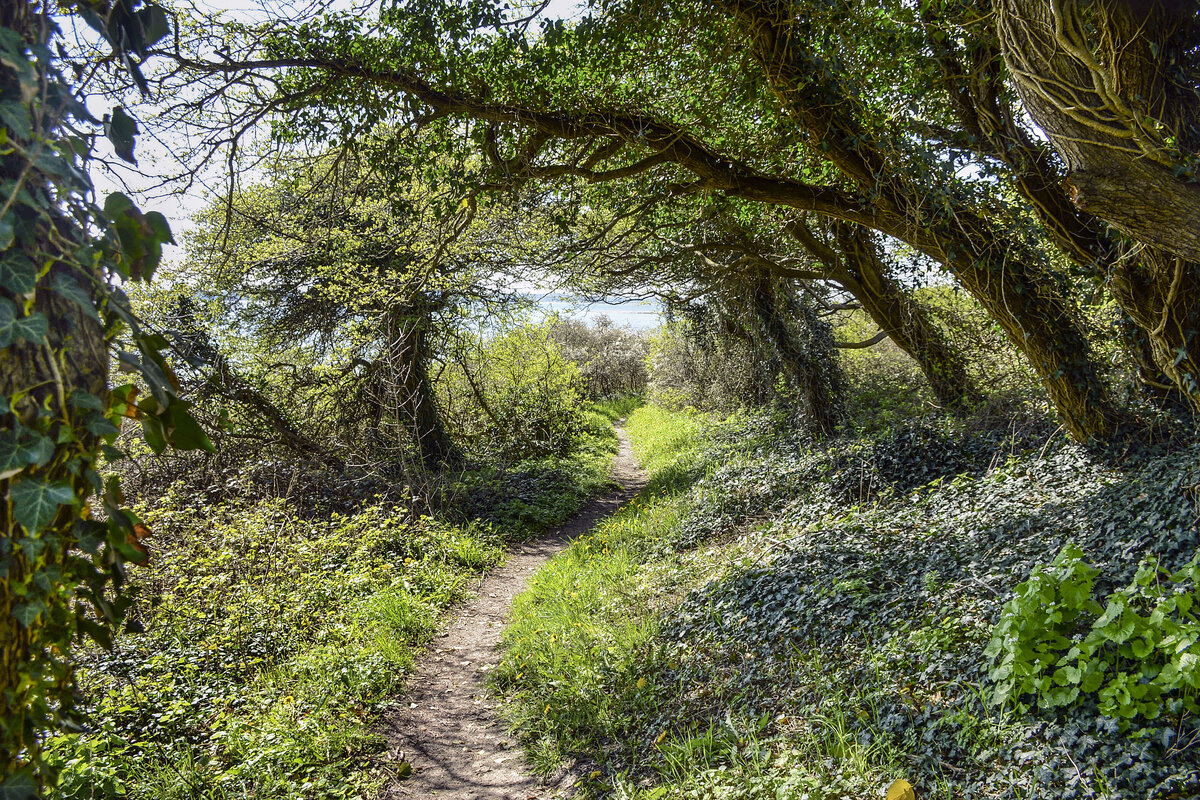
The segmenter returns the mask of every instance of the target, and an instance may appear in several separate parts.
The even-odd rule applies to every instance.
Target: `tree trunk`
[[[78,511],[73,505],[62,505],[49,523],[38,530],[26,530],[15,520],[11,489],[19,482],[69,484],[75,497],[86,497],[90,490],[78,458],[68,459],[74,444],[91,451],[98,438],[85,430],[73,431],[71,421],[83,416],[67,402],[74,390],[107,400],[109,359],[101,323],[83,312],[80,305],[51,288],[61,278],[80,279],[80,273],[68,263],[83,240],[77,224],[51,203],[56,190],[46,173],[11,148],[0,161],[0,177],[15,198],[16,187],[42,205],[42,216],[32,215],[28,205],[10,200],[0,216],[11,238],[13,225],[28,230],[1,254],[10,267],[19,262],[33,270],[48,264],[50,269],[35,282],[32,316],[21,310],[27,297],[0,288],[0,297],[24,322],[41,313],[48,325],[44,340],[36,345],[17,337],[0,351],[0,396],[11,405],[11,417],[4,413],[4,432],[15,435],[16,422],[33,429],[40,424],[55,446],[55,456],[41,466],[27,465],[0,481],[2,538],[0,560],[0,782],[19,769],[40,749],[38,738],[48,703],[53,724],[72,716],[73,676],[70,665],[63,660],[63,627],[76,623],[50,617],[70,615],[75,586],[62,586]],[[56,108],[42,97],[27,98],[11,63],[0,61],[0,99],[21,109],[32,107],[45,117],[35,117],[39,133],[52,140],[59,134]],[[38,4],[18,0],[0,5],[0,32],[13,32],[28,45],[44,45],[51,19],[38,15]],[[18,605],[40,595],[47,607],[33,619],[21,622],[14,613]],[[10,125],[8,137],[26,152],[36,152],[44,143],[20,139]],[[43,81],[45,62],[39,59],[34,67]],[[49,580],[53,586],[30,585]]]
[[[389,392],[395,409],[395,419],[399,428],[408,432],[416,448],[422,466],[430,470],[461,463],[462,455],[451,439],[442,419],[428,371],[429,352],[428,347],[429,313],[418,306],[408,307],[391,307],[386,313],[386,328],[388,371],[390,382]]]
[[[1066,430],[1077,442],[1111,437],[1123,418],[1113,405],[1091,358],[1090,346],[1074,320],[1074,310],[1058,281],[1029,249],[1012,240],[969,208],[947,197],[948,211],[928,213],[923,187],[894,172],[874,135],[860,127],[854,114],[858,104],[853,93],[831,79],[819,59],[805,50],[806,34],[786,2],[723,0],[723,5],[743,26],[766,76],[781,103],[803,127],[815,152],[820,152],[860,191],[866,214],[842,213],[845,220],[860,222],[915,246],[943,264],[995,319],[1035,369]],[[739,194],[754,199],[769,199],[751,186]]]
[[[755,317],[766,343],[779,357],[787,381],[798,394],[804,424],[813,435],[820,437],[831,435],[844,417],[842,375],[836,359],[834,342],[828,326],[816,318],[810,309],[777,291],[772,278],[763,274],[754,281],[751,292]],[[797,317],[808,341],[799,340],[788,328],[785,315]]]
[[[982,396],[967,372],[966,361],[949,343],[922,306],[892,279],[887,266],[866,229],[852,223],[839,223],[835,231],[841,254],[819,240],[799,222],[788,227],[789,232],[815,257],[825,265],[828,275],[854,297],[878,326],[900,349],[917,362],[939,402],[949,410],[962,410],[980,402]]]
[[[1068,180],[1076,204],[1136,239],[1193,261],[1200,260],[1200,186],[1195,183],[1198,103],[1192,90],[1174,73],[1186,65],[1195,43],[1195,8],[1187,3],[1119,2],[1096,0],[995,0],[996,22],[1006,63],[1030,115],[1048,137],[1069,168]]]
[[[1062,0],[996,0],[997,25],[1006,61],[1030,116],[1047,135],[1069,169],[1065,184],[1073,203],[1145,245],[1140,252],[1116,258],[1108,273],[1109,288],[1119,305],[1145,333],[1156,364],[1190,402],[1194,410],[1200,411],[1200,187],[1197,183],[1200,106],[1193,92],[1172,73],[1187,62],[1196,45],[1196,10],[1187,3],[1069,2]]]

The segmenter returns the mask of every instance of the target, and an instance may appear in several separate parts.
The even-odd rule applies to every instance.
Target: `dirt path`
[[[617,425],[620,448],[611,468],[611,476],[623,489],[589,503],[561,528],[512,551],[506,564],[483,580],[476,598],[463,605],[451,623],[440,633],[418,667],[400,706],[385,717],[383,730],[389,741],[388,752],[391,766],[407,761],[412,767],[412,776],[392,782],[381,794],[383,799],[436,797],[445,800],[494,798],[508,800],[550,800],[568,789],[563,780],[556,784],[542,783],[530,775],[521,750],[494,712],[495,704],[485,686],[486,674],[499,661],[498,642],[514,598],[523,590],[530,575],[563,547],[614,511],[645,484],[622,426]]]

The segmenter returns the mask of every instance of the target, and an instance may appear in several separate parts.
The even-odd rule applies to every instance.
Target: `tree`
[[[850,79],[852,64],[861,62],[852,42],[824,34],[851,12],[840,6],[798,14],[788,3],[745,3],[729,1],[712,8],[685,3],[659,8],[615,4],[574,29],[550,22],[533,44],[497,7],[474,3],[463,18],[451,3],[446,16],[477,27],[421,26],[430,10],[397,7],[381,17],[386,36],[360,34],[349,19],[330,17],[324,27],[333,33],[317,41],[302,28],[248,42],[219,60],[177,59],[192,81],[204,75],[251,80],[274,69],[288,76],[288,91],[254,107],[253,114],[276,112],[303,121],[300,109],[318,106],[345,120],[348,102],[337,99],[339,91],[359,97],[364,87],[372,87],[371,114],[410,120],[451,117],[467,122],[471,138],[455,133],[454,141],[472,143],[489,159],[496,179],[516,182],[569,177],[594,183],[652,175],[676,193],[718,194],[858,223],[901,240],[943,265],[984,306],[1033,365],[1069,433],[1080,440],[1111,435],[1124,415],[1114,406],[1075,319],[1077,313],[1063,276],[1054,271],[1027,231],[1016,228],[994,185],[964,180],[927,141],[914,135],[915,125],[896,126],[886,120],[884,97],[863,95]],[[567,87],[556,66],[595,54],[596,69]],[[593,83],[593,79],[629,68],[645,76],[643,82]],[[714,119],[711,97],[731,82],[734,86]],[[671,99],[654,115],[638,110],[651,96]],[[731,76],[725,70],[730,63],[758,64]],[[748,55],[749,63],[726,57],[730,52]],[[722,23],[701,29],[696,20]]]
[[[250,333],[269,354],[292,365],[291,374],[303,379],[283,379],[291,394],[315,394],[321,412],[308,415],[318,427],[324,418],[337,421],[327,449],[356,451],[370,463],[404,464],[412,453],[425,470],[458,464],[462,457],[442,420],[429,370],[439,340],[451,335],[465,313],[515,303],[515,296],[500,289],[502,260],[494,240],[503,233],[501,218],[470,200],[457,207],[412,177],[386,137],[360,143],[359,148],[326,152],[315,158],[288,158],[277,162],[263,180],[213,204],[203,216],[188,271],[196,295],[212,297],[218,309],[213,316]]]
[[[1200,189],[1196,181],[1200,168],[1200,59],[1200,15],[1192,4],[1170,0],[1090,0],[1085,2],[996,0],[996,19],[1004,58],[1030,116],[1046,133],[1067,170],[1063,186],[1080,212],[1103,220],[1142,245],[1136,248],[1121,247],[1109,270],[1110,290],[1136,326],[1143,331],[1156,364],[1190,400],[1194,410],[1200,410]]]
[[[178,394],[161,351],[166,342],[143,328],[130,309],[120,283],[150,278],[171,235],[162,215],[141,212],[124,195],[109,195],[102,208],[89,200],[93,188],[84,171],[93,151],[82,130],[96,122],[60,72],[52,47],[63,53],[61,33],[48,8],[20,0],[0,6],[0,106],[4,147],[0,175],[0,377],[0,409],[6,424],[0,435],[0,479],[7,499],[0,516],[0,794],[17,798],[36,796],[46,777],[41,751],[46,734],[79,723],[69,647],[86,635],[106,645],[129,600],[121,591],[127,563],[144,561],[146,528],[123,504],[118,481],[104,481],[98,470],[101,449],[110,460],[121,454],[110,446],[123,419],[138,418],[155,448],[211,446]],[[89,3],[68,4],[112,45],[113,55],[137,81],[151,45],[170,31],[162,9],[125,0],[98,9]],[[120,108],[113,108],[105,130],[119,155],[131,159],[136,123]],[[149,395],[139,400],[137,385],[109,386],[110,353],[115,349],[121,370],[137,375]],[[104,511],[92,517],[92,502]]]

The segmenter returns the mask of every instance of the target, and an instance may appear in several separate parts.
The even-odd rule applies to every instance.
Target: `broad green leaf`
[[[0,286],[18,296],[31,294],[35,290],[37,276],[35,265],[23,252],[13,250],[5,253],[0,260]]]
[[[136,164],[136,159],[133,152],[138,128],[136,121],[126,113],[123,107],[119,105],[114,107],[105,122],[105,134],[112,144],[116,154],[125,161]]]
[[[9,494],[14,507],[14,518],[31,534],[36,533],[52,520],[62,506],[72,504],[76,498],[70,485],[64,481],[47,482],[33,478],[27,478],[12,484]]]
[[[0,347],[7,347],[20,338],[34,344],[40,344],[44,340],[48,330],[48,321],[42,313],[36,312],[26,317],[17,317],[15,306],[6,299],[0,298]]]
[[[68,276],[59,274],[52,280],[51,287],[54,291],[73,302],[81,308],[87,316],[99,322],[100,318],[93,299],[76,281]]]
[[[8,777],[0,787],[0,800],[36,800],[39,796],[39,790],[30,773],[23,771]]]
[[[98,397],[88,392],[79,389],[72,391],[68,399],[68,403],[72,406],[76,408],[90,409],[95,411],[104,412],[105,408],[102,400]]]
[[[38,600],[34,602],[18,604],[13,607],[12,615],[26,628],[31,627],[41,615],[45,608],[44,604]]]

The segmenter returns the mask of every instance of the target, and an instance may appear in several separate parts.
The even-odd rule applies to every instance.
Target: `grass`
[[[153,560],[132,573],[137,598],[129,617],[143,632],[123,634],[112,652],[81,653],[83,684],[91,705],[92,729],[54,740],[50,756],[62,769],[56,798],[292,798],[308,800],[372,797],[386,776],[377,758],[382,740],[372,726],[400,690],[420,648],[434,635],[445,609],[468,595],[477,577],[503,560],[505,543],[564,520],[589,496],[608,487],[607,469],[618,442],[606,416],[587,411],[577,445],[568,456],[521,463],[504,472],[484,471],[464,476],[451,492],[470,501],[474,514],[456,514],[454,519],[414,518],[408,509],[376,501],[351,514],[317,516],[278,500],[211,505],[183,493],[163,497],[141,512],[155,534]]]
[[[640,395],[626,395],[626,396],[595,401],[591,405],[591,410],[614,422],[620,419],[628,417],[632,412],[644,404],[644,398]]]
[[[652,482],[640,496],[550,562],[517,600],[502,662],[493,675],[510,720],[542,773],[573,764],[582,795],[637,799],[807,797],[814,800],[879,796],[895,778],[912,781],[920,798],[1192,797],[1200,786],[1200,753],[1171,745],[1200,726],[1177,711],[1126,726],[1099,714],[1094,696],[1058,710],[995,706],[984,652],[1007,594],[1070,536],[1102,572],[1097,598],[1130,580],[1137,561],[1124,554],[1148,547],[1176,569],[1195,552],[1195,445],[1106,456],[1040,435],[929,424],[813,445],[766,415],[719,421],[701,415],[643,406],[630,416],[627,429]]]

